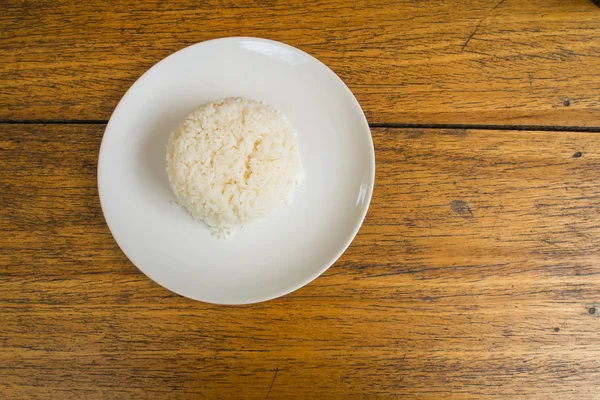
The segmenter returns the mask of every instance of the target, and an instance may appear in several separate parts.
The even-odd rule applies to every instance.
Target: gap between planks
[[[431,124],[409,123],[385,123],[378,122],[369,124],[369,128],[409,128],[432,129],[456,129],[487,130],[524,131],[552,131],[583,132],[600,132],[600,127],[590,126],[560,126],[538,125],[497,125],[475,124]],[[25,125],[30,124],[53,124],[57,125],[62,124],[66,125],[71,124],[78,125],[105,125],[109,122],[106,120],[73,120],[69,119],[59,120],[53,120],[33,119],[31,120],[0,120],[0,124],[21,124]]]

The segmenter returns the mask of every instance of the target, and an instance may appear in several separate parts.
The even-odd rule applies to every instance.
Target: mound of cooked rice
[[[243,98],[227,98],[205,104],[193,111],[170,136],[167,148],[167,171],[171,187],[179,203],[196,219],[202,220],[214,230],[218,237],[224,237],[237,228],[263,217],[282,204],[291,201],[295,187],[302,178],[302,167],[295,132],[281,112],[263,103]]]

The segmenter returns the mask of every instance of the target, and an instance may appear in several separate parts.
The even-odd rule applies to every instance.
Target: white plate
[[[320,275],[339,258],[354,238],[367,212],[373,188],[375,165],[373,142],[365,116],[353,94],[331,70],[315,58],[295,48],[278,42],[255,38],[236,37],[208,41],[185,48],[159,62],[136,81],[117,106],[106,128],[99,155],[98,183],[102,209],[113,236],[126,255],[142,272],[167,289],[193,299],[212,303],[239,304],[258,302],[282,296],[305,285]],[[282,207],[267,217],[236,232],[227,240],[216,239],[203,223],[192,219],[175,201],[169,187],[165,167],[166,143],[171,132],[190,111],[205,102],[231,96],[238,96],[265,101],[284,112],[298,133],[299,146],[306,177],[296,191],[293,203]]]

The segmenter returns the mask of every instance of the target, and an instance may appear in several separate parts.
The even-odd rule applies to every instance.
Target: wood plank
[[[377,174],[373,202],[364,225],[350,248],[332,268],[308,286],[281,299],[251,306],[229,307],[202,304],[171,294],[141,274],[118,249],[103,219],[96,190],[97,153],[104,125],[0,125],[1,198],[0,265],[0,398],[121,399],[240,398],[328,398],[441,398],[470,399],[520,397],[531,399],[598,399],[600,368],[600,136],[592,133],[398,129],[374,129],[373,135],[377,153]]]
[[[217,37],[243,35],[271,38],[296,46],[312,54],[330,66],[353,90],[372,123],[506,124],[582,126],[600,126],[600,9],[589,1],[573,0],[469,0],[464,2],[396,0],[358,1],[332,0],[311,2],[310,7],[298,0],[234,3],[215,0],[201,2],[189,0],[173,2],[155,0],[108,2],[97,0],[78,2],[63,0],[29,1],[7,0],[0,16],[0,58],[0,119],[106,120],[127,88],[148,68],[167,55],[188,45]]]

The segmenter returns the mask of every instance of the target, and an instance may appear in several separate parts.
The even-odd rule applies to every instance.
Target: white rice
[[[205,104],[193,111],[170,136],[167,148],[167,171],[171,187],[179,203],[196,219],[204,221],[218,237],[227,237],[230,232],[265,216],[283,204],[291,201],[295,187],[303,177],[302,166],[295,133],[285,117],[281,112],[263,103],[243,98],[227,98]]]

